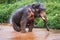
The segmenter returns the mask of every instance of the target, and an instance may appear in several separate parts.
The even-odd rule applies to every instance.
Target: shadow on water
[[[5,26],[7,25],[3,26],[5,25],[0,25],[0,40],[60,40],[60,30],[50,30],[49,32],[45,30],[47,29],[34,28],[33,31],[34,32],[29,32],[23,33],[14,31],[12,27],[10,26]]]

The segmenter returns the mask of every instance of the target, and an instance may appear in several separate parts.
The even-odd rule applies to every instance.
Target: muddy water
[[[13,26],[9,26],[3,25],[5,26],[1,25],[0,26],[0,40],[60,40],[60,30],[54,30],[50,29],[49,33],[47,30],[46,32],[46,29],[35,28],[34,27],[33,32],[29,32],[23,33],[14,31],[12,27]],[[27,28],[26,32],[28,30]]]

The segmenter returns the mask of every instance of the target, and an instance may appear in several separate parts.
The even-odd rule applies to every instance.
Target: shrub
[[[54,3],[50,2],[52,3],[45,3],[46,5],[46,12],[48,20],[48,24],[49,28],[56,28],[54,29],[60,28],[59,25],[60,27],[60,4],[58,3]],[[44,24],[42,20],[40,19],[36,19],[35,23],[40,27],[43,27],[43,23]]]
[[[49,28],[56,28],[54,29],[58,28],[56,29],[60,28],[59,25],[60,27],[60,3],[55,2],[51,2],[52,0],[49,2],[44,2],[45,5],[46,3],[46,12],[48,20],[48,24]],[[13,3],[14,4],[0,4],[0,22],[4,22],[2,23],[7,22],[8,22],[8,21],[10,17],[12,12],[19,8],[23,6],[31,3],[36,2],[36,0],[32,0],[34,1],[30,0],[29,1],[27,0],[22,1],[24,0],[21,0],[21,1]],[[43,26],[44,24],[42,19],[41,18],[33,20],[36,22],[33,22],[39,26],[39,27],[43,28]],[[39,1],[41,0],[37,0]]]
[[[8,22],[10,17],[11,13],[17,9],[27,4],[30,4],[32,2],[30,1],[25,2],[27,1],[23,2],[25,1],[20,1],[18,2],[17,2],[13,4],[1,4],[0,7],[0,22]],[[2,9],[2,10],[1,11],[1,9]]]

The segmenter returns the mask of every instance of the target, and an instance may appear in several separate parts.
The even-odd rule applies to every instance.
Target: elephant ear
[[[32,4],[32,8],[35,8],[35,4]]]

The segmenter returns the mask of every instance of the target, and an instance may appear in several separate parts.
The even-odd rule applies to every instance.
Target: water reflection
[[[13,40],[34,40],[35,38],[34,39],[34,34],[31,32],[27,33],[14,33],[11,35],[16,36],[11,39]]]
[[[1,28],[0,33],[0,40],[60,40],[60,30],[51,30],[49,31],[50,32],[46,31],[46,29],[42,29],[36,28],[33,29],[33,32],[22,33],[14,31],[12,27],[6,26],[0,26],[0,30]]]

